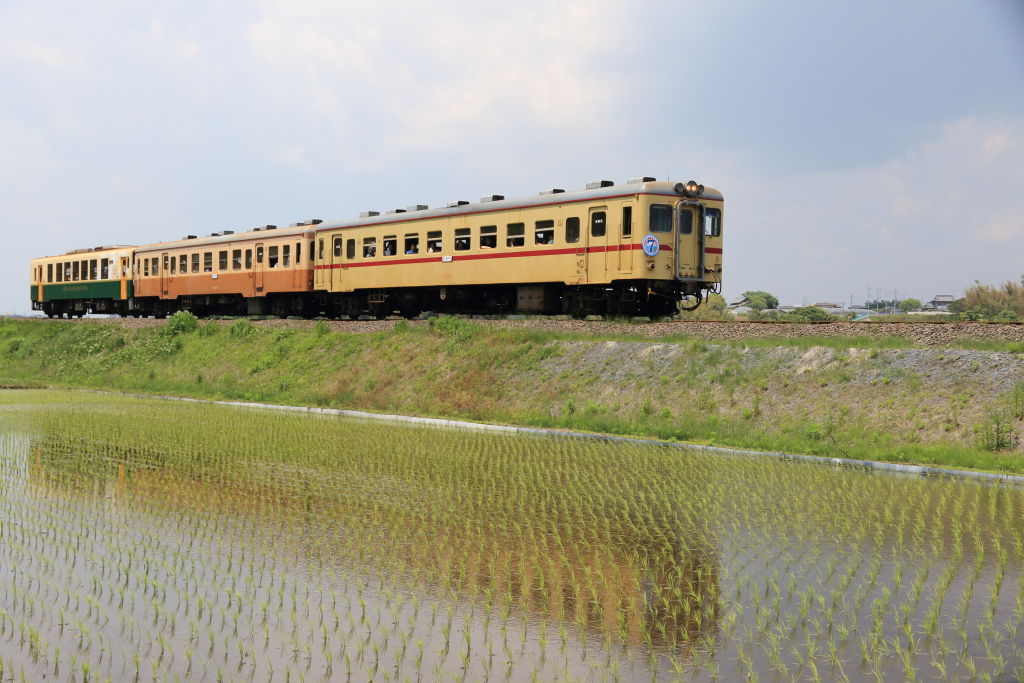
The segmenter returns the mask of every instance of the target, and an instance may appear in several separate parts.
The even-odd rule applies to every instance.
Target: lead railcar
[[[679,307],[695,307],[707,292],[719,289],[722,275],[722,194],[696,183],[670,183],[642,177],[618,186],[608,181],[592,183],[584,190],[569,193],[557,188],[529,198],[507,199],[498,195],[486,196],[476,203],[453,202],[444,208],[409,207],[383,216],[370,212],[357,220],[325,223],[317,226],[315,284],[322,311],[331,317],[368,315],[382,317],[397,312],[408,317],[423,311],[478,313],[565,313],[580,317],[592,314],[660,317],[676,313]]]

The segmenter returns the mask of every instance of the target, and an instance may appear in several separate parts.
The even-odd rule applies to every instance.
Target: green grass
[[[21,321],[0,321],[0,385],[60,386],[191,397],[348,408],[598,432],[757,449],[1024,473],[1024,458],[1013,448],[1023,415],[1013,415],[1000,439],[984,439],[986,426],[1023,401],[969,387],[935,388],[913,373],[893,372],[887,364],[886,350],[908,348],[907,340],[891,337],[760,339],[718,343],[681,336],[666,340],[682,351],[664,362],[652,357],[619,376],[619,366],[632,360],[632,347],[624,347],[592,366],[583,359],[606,341],[651,343],[641,336],[599,337],[490,327],[459,319],[438,318],[425,325],[396,324],[394,329],[366,334],[333,333],[323,324],[300,330],[274,330],[242,320],[227,324],[178,322],[134,330],[100,322],[68,323]],[[833,359],[826,367],[797,376],[784,358],[757,353],[775,348],[807,349],[817,346],[832,349]],[[851,347],[882,349],[853,364],[842,351]]]

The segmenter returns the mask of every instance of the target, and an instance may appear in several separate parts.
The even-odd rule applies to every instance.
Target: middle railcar
[[[313,227],[318,220],[280,229],[268,226],[237,234],[227,231],[200,238],[193,236],[178,241],[139,246],[135,251],[134,298],[129,302],[128,315],[162,317],[179,310],[187,310],[200,317],[208,315],[265,315],[314,317],[318,313],[313,296]]]

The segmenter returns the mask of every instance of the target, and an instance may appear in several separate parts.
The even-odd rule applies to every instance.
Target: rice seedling
[[[812,680],[856,677],[928,679],[989,678],[1020,670],[1024,593],[1024,490],[1006,485],[908,477],[623,443],[501,435],[213,406],[37,391],[0,393],[0,682],[49,674],[80,679],[383,679],[664,679],[769,678],[797,675]]]

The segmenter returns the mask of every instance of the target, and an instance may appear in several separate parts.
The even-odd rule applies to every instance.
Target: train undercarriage
[[[165,317],[179,310],[188,310],[198,317],[223,316],[263,316],[347,319],[400,317],[415,318],[426,313],[492,315],[514,314],[567,315],[580,319],[590,316],[663,318],[677,314],[684,300],[699,301],[702,297],[701,283],[674,282],[662,280],[638,281],[632,280],[600,285],[568,285],[557,283],[373,289],[338,293],[322,292],[281,294],[255,298],[232,295],[185,296],[170,300],[153,297],[135,298],[128,301],[94,300],[73,300],[44,302],[41,309],[50,317],[80,317],[86,313],[109,314],[133,317]]]

